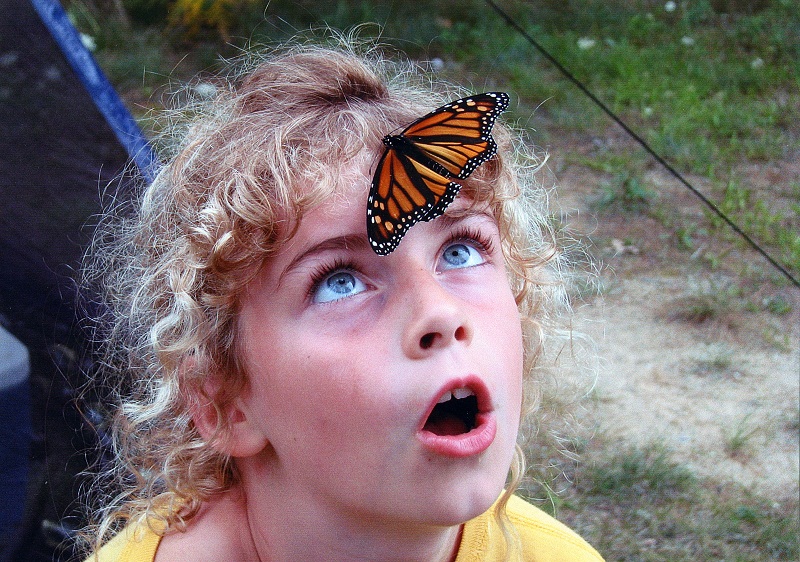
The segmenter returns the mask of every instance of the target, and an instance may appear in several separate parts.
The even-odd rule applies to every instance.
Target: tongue
[[[431,415],[425,424],[424,429],[438,435],[448,436],[451,435],[459,435],[467,432],[468,430],[464,421],[451,413],[439,412],[435,410]]]

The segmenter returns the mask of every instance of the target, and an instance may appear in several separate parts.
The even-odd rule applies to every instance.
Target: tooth
[[[453,396],[452,392],[448,391],[447,391],[440,397],[437,403],[441,404],[446,402],[452,399],[454,397]]]
[[[460,388],[452,391],[453,396],[457,399],[461,399],[469,397],[474,395],[474,392],[467,388]]]

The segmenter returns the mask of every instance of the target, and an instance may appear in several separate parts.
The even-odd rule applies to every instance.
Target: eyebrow
[[[432,224],[440,231],[448,230],[462,222],[472,219],[481,219],[488,220],[494,223],[495,218],[488,209],[479,211],[472,208],[466,208],[461,210],[455,210],[452,214],[447,212],[436,218]]]
[[[366,250],[373,251],[365,235],[359,234],[349,234],[326,239],[313,245],[296,256],[281,272],[278,279],[278,287],[282,284],[284,277],[300,267],[303,262],[318,255],[331,251],[352,251],[361,252]],[[441,232],[448,230],[465,221],[472,219],[485,219],[494,222],[494,217],[488,210],[476,211],[468,208],[454,213],[445,213],[435,218],[431,225]]]
[[[320,254],[331,251],[362,251],[366,249],[372,251],[365,235],[357,234],[348,234],[327,239],[313,245],[293,258],[289,264],[283,269],[278,278],[278,286],[282,283],[284,277],[299,267],[305,261]]]

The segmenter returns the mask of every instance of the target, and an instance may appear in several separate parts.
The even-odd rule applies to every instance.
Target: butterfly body
[[[467,178],[475,169],[496,154],[497,146],[491,135],[491,130],[498,115],[507,108],[509,101],[508,95],[500,92],[491,92],[460,99],[445,105],[417,120],[397,135],[387,135],[382,141],[387,147],[376,168],[367,204],[367,231],[372,248],[379,256],[392,252],[409,228],[421,220],[427,221],[441,215],[459,192],[461,185],[453,180]]]

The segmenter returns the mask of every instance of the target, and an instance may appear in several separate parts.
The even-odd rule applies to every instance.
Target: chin
[[[447,491],[440,495],[436,505],[430,507],[430,512],[434,519],[433,523],[444,526],[460,525],[480,515],[489,509],[497,500],[505,487],[505,474],[502,478],[492,478],[486,477],[481,481],[471,481],[466,479],[456,485],[456,489]]]

